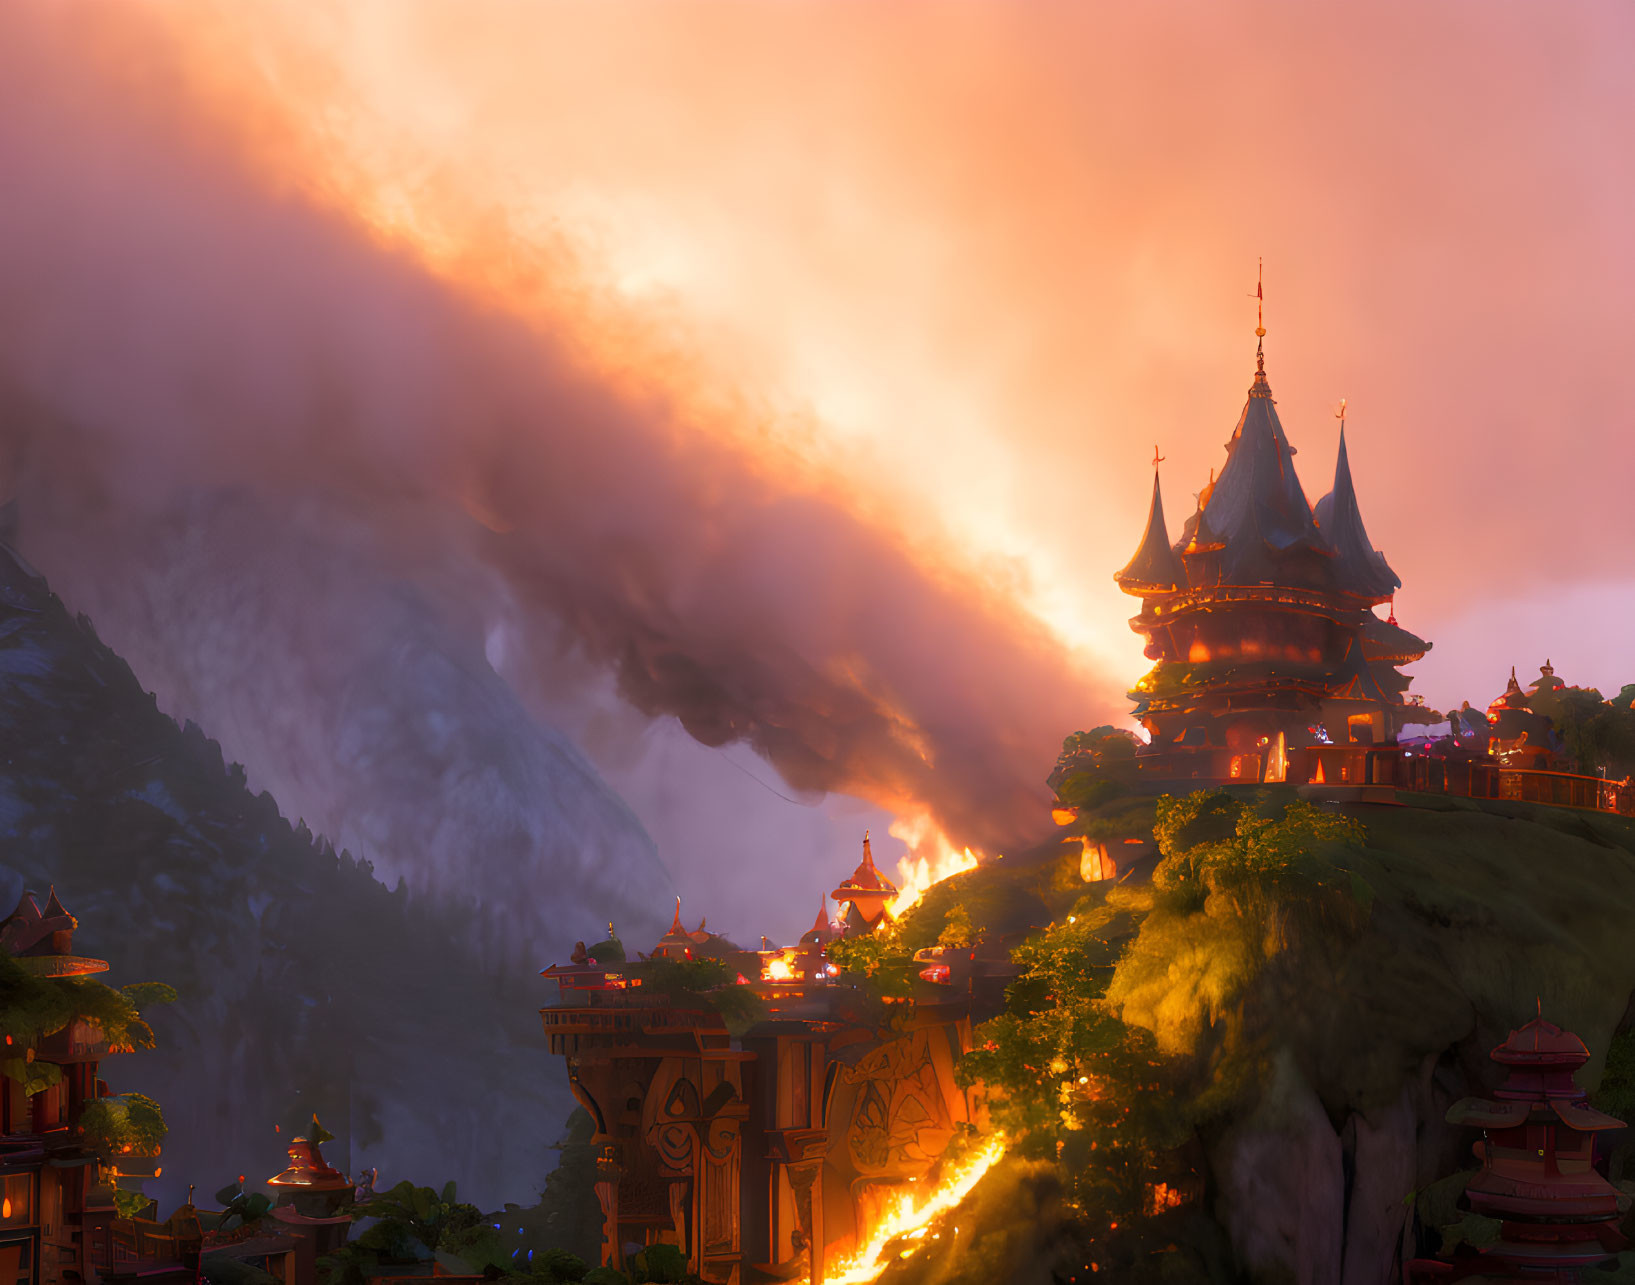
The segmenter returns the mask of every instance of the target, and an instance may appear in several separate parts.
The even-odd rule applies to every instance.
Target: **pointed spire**
[[[60,901],[53,885],[49,889],[47,904],[42,913],[43,917],[50,918],[55,916],[72,917]]]
[[[1373,547],[1363,522],[1350,469],[1345,428],[1345,403],[1342,399],[1337,416],[1341,422],[1333,487],[1314,507],[1316,521],[1336,555],[1333,569],[1336,589],[1356,595],[1374,604],[1391,600],[1401,581],[1380,552]]]
[[[669,934],[674,935],[684,935],[685,931],[680,918],[681,897],[678,895],[675,900],[675,909],[672,924],[669,930]]]
[[[1257,258],[1257,326],[1255,332],[1257,339],[1257,373],[1250,392],[1251,396],[1263,396],[1269,398],[1270,394],[1265,375],[1263,347],[1263,340],[1266,333],[1263,314],[1263,258]]]
[[[812,929],[814,933],[826,932],[829,927],[829,921],[827,908],[828,898],[820,893],[820,905]]]
[[[1170,544],[1163,507],[1158,465],[1163,461],[1155,448],[1153,489],[1146,528],[1138,549],[1128,564],[1113,577],[1123,592],[1146,596],[1173,592],[1186,583],[1184,572]]]
[[[873,860],[868,830],[864,832],[862,860],[849,878],[829,894],[837,901],[854,901],[856,893],[861,892],[896,894],[896,885],[879,872]]]

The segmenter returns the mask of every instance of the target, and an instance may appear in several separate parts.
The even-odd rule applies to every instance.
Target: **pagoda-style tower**
[[[879,872],[873,861],[867,830],[864,835],[862,860],[856,870],[829,895],[838,902],[847,903],[842,920],[843,930],[846,935],[869,932],[878,926],[898,892],[897,886]]]
[[[1468,1098],[1455,1103],[1446,1114],[1449,1123],[1481,1128],[1484,1135],[1472,1148],[1482,1167],[1465,1187],[1465,1198],[1473,1212],[1501,1220],[1500,1238],[1474,1259],[1454,1265],[1422,1259],[1408,1264],[1410,1279],[1455,1279],[1474,1274],[1490,1279],[1574,1281],[1581,1270],[1610,1259],[1625,1243],[1618,1230],[1620,1192],[1593,1167],[1595,1137],[1600,1133],[1623,1128],[1624,1123],[1589,1106],[1573,1074],[1588,1061],[1588,1050],[1578,1037],[1544,1020],[1541,1015],[1513,1032],[1490,1056],[1508,1071],[1492,1100]]]
[[[1145,654],[1157,663],[1131,694],[1155,751],[1223,746],[1238,751],[1268,744],[1281,732],[1288,747],[1327,742],[1392,743],[1404,717],[1407,680],[1395,667],[1420,658],[1430,645],[1371,610],[1390,601],[1401,582],[1367,536],[1351,477],[1343,425],[1333,488],[1314,508],[1306,500],[1266,377],[1263,350],[1257,346],[1257,369],[1221,470],[1199,494],[1197,507],[1172,545],[1166,527],[1156,464],[1148,526],[1134,558],[1113,578],[1124,591],[1142,599],[1142,610],[1130,625],[1147,639]]]
[[[1549,719],[1533,711],[1529,695],[1523,690],[1512,667],[1505,691],[1487,707],[1486,716],[1493,730],[1487,751],[1504,766],[1548,770],[1553,764],[1553,747],[1557,740],[1553,725]],[[1552,669],[1548,676],[1554,678]]]

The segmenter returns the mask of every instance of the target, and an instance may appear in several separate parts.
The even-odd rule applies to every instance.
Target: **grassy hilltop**
[[[1304,803],[1292,787],[1256,787],[1153,800],[1097,789],[1057,841],[937,885],[899,930],[902,950],[929,943],[965,917],[990,934],[1031,932],[1014,953],[1023,970],[1005,1015],[979,1029],[963,1074],[991,1085],[993,1122],[1013,1139],[1008,1156],[935,1239],[881,1277],[905,1285],[1004,1280],[1330,1281],[1368,1285],[1391,1278],[1396,1261],[1491,1233],[1454,1207],[1475,1135],[1442,1122],[1449,1103],[1497,1083],[1488,1051],[1537,1011],[1582,1036],[1593,1055],[1580,1078],[1604,1108],[1635,1121],[1635,1038],[1629,1031],[1635,980],[1635,823],[1603,814],[1419,796],[1408,806]],[[1114,880],[1086,885],[1080,877],[1081,837],[1138,858]]]

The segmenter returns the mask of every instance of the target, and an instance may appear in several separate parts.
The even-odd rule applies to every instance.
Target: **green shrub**
[[[115,1164],[122,1155],[150,1156],[157,1155],[168,1132],[161,1109],[155,1101],[141,1094],[131,1093],[100,1098],[86,1104],[79,1118],[79,1126],[87,1143],[104,1163]]]

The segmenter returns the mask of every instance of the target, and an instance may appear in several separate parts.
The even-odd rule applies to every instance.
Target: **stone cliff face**
[[[75,622],[35,575],[0,546],[0,901],[54,884],[81,922],[80,943],[113,964],[112,981],[164,980],[177,988],[178,1002],[152,1014],[159,1049],[109,1060],[105,1074],[116,1089],[145,1091],[163,1103],[172,1130],[152,1193],[173,1202],[191,1182],[208,1192],[241,1172],[255,1179],[283,1168],[283,1142],[315,1110],[338,1138],[331,1150],[342,1167],[380,1166],[383,1180],[458,1181],[463,1197],[488,1205],[532,1199],[555,1157],[550,1148],[572,1107],[559,1067],[546,1051],[536,1009],[549,998],[534,971],[562,952],[584,912],[558,880],[529,878],[510,890],[540,924],[565,911],[561,932],[535,941],[499,940],[478,897],[445,886],[438,896],[385,886],[370,868],[287,823],[270,796],[249,794],[243,776],[196,727],[178,728],[83,620]]]

